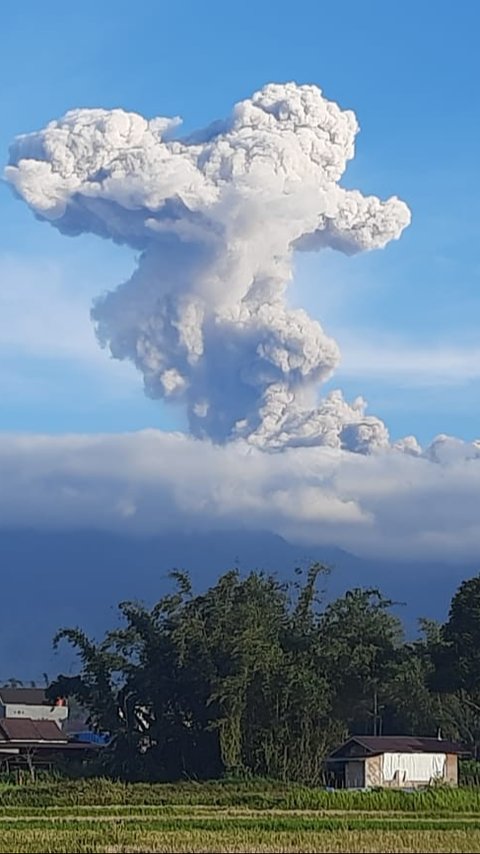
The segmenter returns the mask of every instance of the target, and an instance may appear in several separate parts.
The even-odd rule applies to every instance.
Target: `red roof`
[[[51,742],[67,742],[66,737],[54,720],[34,720],[26,718],[0,718],[0,741]]]

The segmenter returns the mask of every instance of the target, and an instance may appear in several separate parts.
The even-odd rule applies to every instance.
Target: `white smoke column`
[[[290,445],[328,445],[363,452],[389,441],[385,426],[376,418],[366,415],[362,399],[349,406],[338,391],[317,403],[317,385],[329,377],[340,359],[336,343],[302,310],[291,310],[286,303],[286,290],[291,277],[293,251],[331,247],[348,254],[381,247],[399,236],[411,219],[407,206],[395,197],[384,202],[338,186],[353,151],[358,126],[354,114],[325,99],[318,87],[270,84],[234,107],[231,117],[185,139],[175,137],[178,119],[157,118],[149,121],[121,110],[75,110],[38,132],[16,138],[5,177],[39,217],[48,220],[65,234],[94,233],[141,250],[139,264],[131,279],[97,301],[92,313],[100,339],[117,359],[131,359],[142,372],[147,394],[186,402],[192,433],[222,442],[241,436],[262,448],[280,448]]]

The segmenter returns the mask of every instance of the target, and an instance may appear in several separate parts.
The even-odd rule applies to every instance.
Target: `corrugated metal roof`
[[[0,740],[7,741],[46,742],[66,742],[67,740],[65,735],[54,721],[44,720],[33,720],[26,718],[22,719],[10,718],[2,718],[0,721]]]
[[[44,688],[20,687],[0,687],[0,699],[5,704],[51,705],[54,705],[47,700]]]
[[[465,746],[459,743],[431,737],[401,736],[372,736],[354,735],[331,754],[331,758],[341,758],[343,754],[347,754],[356,746],[361,749],[354,752],[356,757],[386,752],[407,753],[446,753],[464,755],[470,752]]]

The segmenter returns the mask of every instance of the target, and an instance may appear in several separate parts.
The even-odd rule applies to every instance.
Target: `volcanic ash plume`
[[[377,418],[365,415],[365,403],[360,399],[349,405],[338,391],[317,402],[318,384],[330,377],[339,360],[338,346],[305,311],[289,309],[285,299],[295,250],[315,251],[328,246],[348,254],[381,247],[399,236],[411,219],[407,206],[395,197],[386,201],[338,186],[348,160],[352,158],[358,126],[354,114],[325,99],[317,86],[268,85],[248,99],[237,104],[229,118],[183,139],[177,135],[178,119],[158,118],[148,121],[134,113],[96,109],[73,110],[41,131],[16,138],[5,177],[36,214],[70,236],[90,232],[140,250],[138,266],[131,278],[97,301],[92,312],[99,338],[116,359],[131,359],[143,374],[147,394],[186,403],[192,432],[220,443],[241,437],[264,449],[303,445],[328,445],[362,452],[389,443],[386,428]]]

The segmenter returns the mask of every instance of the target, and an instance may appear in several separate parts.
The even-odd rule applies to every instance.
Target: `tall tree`
[[[327,606],[319,624],[318,632],[325,674],[334,691],[333,714],[344,723],[346,729],[358,732],[371,733],[376,729],[375,709],[382,700],[386,684],[391,677],[393,668],[398,663],[402,648],[403,632],[400,620],[389,611],[393,603],[375,589],[353,589]]]
[[[446,731],[469,742],[480,743],[480,575],[461,583],[452,599],[448,618],[432,645],[432,658],[434,669],[429,681],[431,689],[443,696],[443,706],[446,719],[444,727]]]
[[[323,567],[314,566],[309,573],[305,585],[295,590],[262,573],[252,573],[242,579],[237,572],[226,573],[213,587],[200,596],[193,596],[188,577],[176,574],[177,591],[162,598],[152,610],[131,602],[120,605],[125,626],[107,634],[101,643],[95,644],[79,630],[63,629],[55,641],[66,640],[75,646],[83,667],[77,677],[59,677],[49,691],[74,696],[89,712],[92,725],[111,734],[111,748],[104,754],[110,771],[129,778],[171,779],[186,774],[200,776],[219,774],[222,769],[313,781],[319,779],[326,750],[339,734],[331,715],[331,690],[324,673],[317,640],[319,615],[316,610],[315,586]]]

